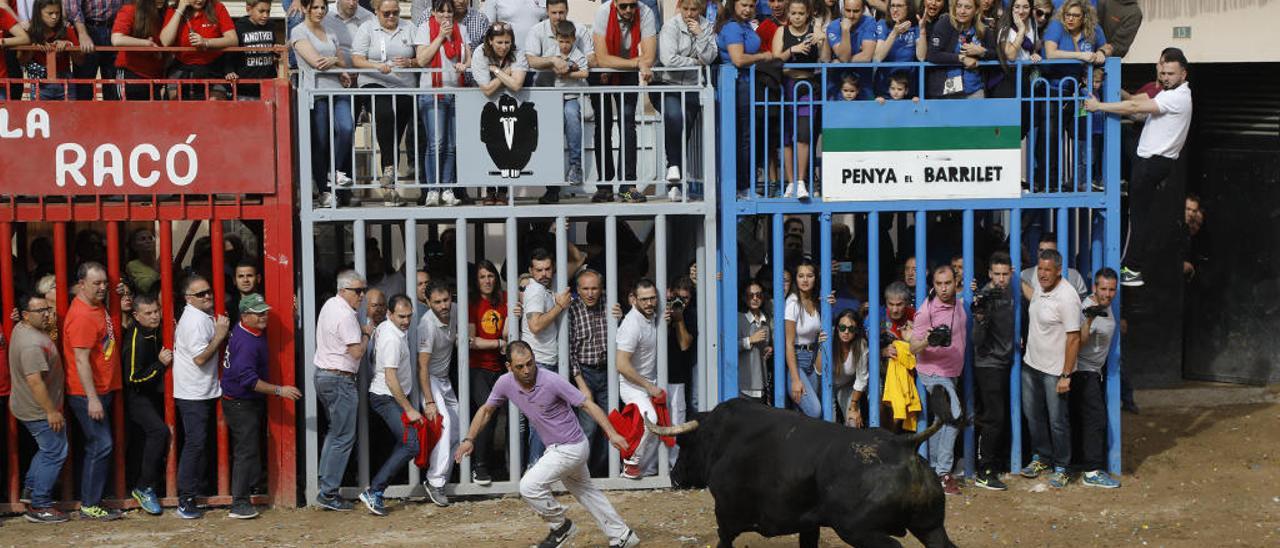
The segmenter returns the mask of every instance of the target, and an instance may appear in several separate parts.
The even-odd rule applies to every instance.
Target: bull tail
[[[917,448],[926,441],[939,430],[943,424],[943,420],[939,417],[936,414],[931,424],[925,430],[911,435],[906,438],[907,441],[913,449]]]
[[[958,428],[964,428],[970,420],[962,414],[958,416],[954,415],[951,410],[951,402],[948,392],[940,386],[935,386],[927,395],[929,402],[929,412],[934,417],[929,427],[922,431],[907,437],[908,442],[916,449],[927,440],[945,424],[949,424]]]

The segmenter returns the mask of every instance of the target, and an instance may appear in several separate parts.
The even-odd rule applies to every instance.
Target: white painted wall
[[[1126,61],[1132,63],[1155,63],[1162,49],[1172,46],[1182,48],[1191,64],[1213,62],[1280,62],[1280,49],[1274,42],[1276,20],[1280,22],[1280,0],[1141,0],[1144,20]],[[1191,26],[1191,39],[1173,39],[1173,29],[1178,26]]]

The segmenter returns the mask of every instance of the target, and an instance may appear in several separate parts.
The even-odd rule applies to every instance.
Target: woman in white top
[[[860,404],[864,397],[868,381],[867,348],[866,332],[862,327],[858,312],[851,309],[845,309],[838,314],[834,327],[837,335],[833,358],[835,364],[833,382],[837,403],[843,414],[845,425],[862,429],[865,425]]]
[[[413,25],[400,18],[400,8],[397,0],[378,0],[374,10],[376,19],[364,23],[356,33],[351,54],[353,67],[364,69],[374,69],[378,72],[361,75],[361,88],[413,88],[417,81],[417,74],[396,70],[416,67]],[[393,187],[397,178],[396,167],[399,162],[399,144],[414,118],[413,96],[408,94],[384,95],[373,95],[373,112],[381,171],[380,184],[385,188]],[[391,193],[387,205],[400,205],[397,194]],[[415,137],[410,135],[409,150],[416,150]]]
[[[338,201],[332,186],[348,186],[352,182],[349,177],[354,129],[350,96],[333,94],[331,102],[330,96],[315,96],[311,106],[312,179],[320,195],[320,206],[325,207],[336,207]],[[302,74],[299,86],[325,90],[338,90],[352,85],[353,80],[349,75],[336,70],[346,66],[343,56],[339,55],[338,39],[327,31],[324,23],[328,10],[328,0],[303,0],[305,15],[304,23],[293,28],[289,38],[289,44],[298,58],[303,61],[298,64]]]
[[[764,290],[760,282],[753,280],[748,282],[744,290],[743,303],[745,309],[739,317],[738,326],[739,347],[738,356],[739,380],[739,393],[743,396],[768,403],[772,403],[772,367],[769,362],[773,352],[770,321],[763,307],[764,299]]]
[[[425,94],[417,96],[418,107],[426,138],[425,154],[421,155],[420,169],[426,172],[428,187],[424,205],[469,205],[473,202],[464,189],[447,186],[456,184],[456,164],[454,96],[445,94]],[[421,87],[429,89],[463,87],[471,53],[466,46],[463,28],[453,19],[454,9],[452,0],[435,0],[431,16],[418,27],[415,41],[417,66],[440,71],[422,74]]]
[[[504,90],[514,93],[520,91],[524,84],[526,75],[528,71],[527,56],[522,54],[518,55],[515,46],[515,35],[511,24],[501,21],[495,21],[485,34],[481,45],[476,48],[472,56],[471,74],[477,85],[486,96],[492,97]],[[488,192],[490,197],[486,203],[498,203],[508,201],[508,189],[489,187]]]
[[[821,401],[818,390],[822,371],[820,344],[826,341],[826,334],[822,331],[817,294],[817,268],[811,261],[804,259],[796,267],[792,292],[788,295],[784,310],[786,360],[789,377],[789,392],[792,400],[807,416],[818,418],[822,415]]]

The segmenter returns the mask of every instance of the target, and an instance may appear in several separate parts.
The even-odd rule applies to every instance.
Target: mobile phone
[[[837,263],[837,272],[852,272],[852,265],[851,261],[842,261]]]

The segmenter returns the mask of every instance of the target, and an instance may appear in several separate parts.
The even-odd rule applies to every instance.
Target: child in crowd
[[[58,55],[55,67],[56,75],[47,75],[46,56],[43,52],[23,51],[18,53],[18,59],[27,72],[27,77],[32,79],[71,78],[71,61],[80,59],[78,35],[69,25],[65,19],[61,0],[37,0],[33,7],[34,16],[28,29],[30,44],[61,52],[69,50],[75,52],[69,55]],[[40,83],[38,89],[33,89],[32,95],[38,95],[40,100],[63,100],[66,94],[66,84]]]
[[[1102,111],[1089,113],[1082,108],[1078,112],[1079,119],[1077,136],[1078,164],[1078,176],[1076,190],[1081,192],[1088,191],[1092,185],[1097,192],[1103,190],[1101,180],[1101,172],[1103,133],[1105,125],[1105,116]],[[1102,97],[1101,89],[1105,79],[1105,72],[1103,67],[1094,67],[1090,93],[1095,97]],[[1092,132],[1092,142],[1089,141],[1087,135]]]
[[[850,72],[842,76],[837,100],[846,101],[853,101],[857,100],[861,90],[860,80],[857,74]]]
[[[919,102],[918,96],[914,97],[910,95],[910,78],[908,74],[899,72],[890,76],[888,88],[888,100],[905,100],[909,98],[914,102]],[[882,96],[876,98],[877,103],[882,104],[886,103],[886,98]]]
[[[576,26],[571,21],[565,20],[558,23],[554,28],[559,48],[558,55],[568,64],[568,71],[563,74],[557,74],[554,83],[554,87],[584,87],[588,85],[586,79],[589,73],[587,57],[576,46]],[[571,184],[578,185],[582,184],[582,144],[581,140],[583,124],[579,96],[575,94],[564,94],[564,129],[567,165],[566,178]],[[549,186],[539,203],[557,203],[559,199],[559,186]]]
[[[276,44],[274,31],[270,23],[271,0],[246,0],[246,15],[235,22],[235,28],[240,47],[271,48]],[[241,78],[252,79],[270,79],[276,76],[277,53],[269,51],[259,52],[237,52],[228,54],[228,73],[225,78],[229,81],[234,82]],[[240,84],[236,83],[236,98],[243,100],[257,100],[261,96],[259,84]]]

